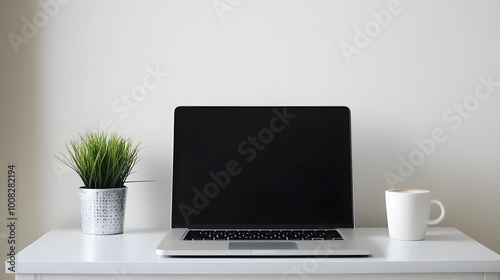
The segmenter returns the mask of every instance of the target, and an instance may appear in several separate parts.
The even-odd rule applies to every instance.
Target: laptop
[[[271,107],[263,106],[182,106],[176,108],[174,114],[171,228],[155,250],[158,255],[169,256],[366,256],[371,254],[370,248],[354,231],[354,221],[351,152],[351,126],[350,111],[348,107],[308,106]]]

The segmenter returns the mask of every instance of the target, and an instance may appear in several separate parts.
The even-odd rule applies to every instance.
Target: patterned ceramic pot
[[[84,187],[80,187],[79,191],[81,211],[81,221],[83,233],[88,234],[102,235],[123,233],[125,212],[127,187],[125,186],[121,188],[101,189],[89,189]]]

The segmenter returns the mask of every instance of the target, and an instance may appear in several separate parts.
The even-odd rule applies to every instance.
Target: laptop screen
[[[178,228],[320,228],[353,227],[352,167],[351,152],[350,110],[346,107],[176,107],[174,117],[173,182],[172,191],[172,228]]]

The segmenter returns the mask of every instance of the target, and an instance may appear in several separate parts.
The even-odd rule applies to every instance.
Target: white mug
[[[421,240],[425,239],[427,225],[434,225],[439,223],[445,218],[445,210],[443,204],[438,200],[430,198],[430,191],[422,189],[390,189],[385,191],[386,207],[389,235],[391,239],[402,240]],[[433,220],[429,220],[430,208],[431,203],[440,206],[441,212],[439,217]]]

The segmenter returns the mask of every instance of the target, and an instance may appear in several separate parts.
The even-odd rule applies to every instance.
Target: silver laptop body
[[[190,257],[213,256],[367,256],[372,253],[369,245],[354,229],[351,150],[350,111],[347,107],[314,106],[264,107],[183,106],[175,108],[171,222],[172,226],[156,249],[157,255]]]

